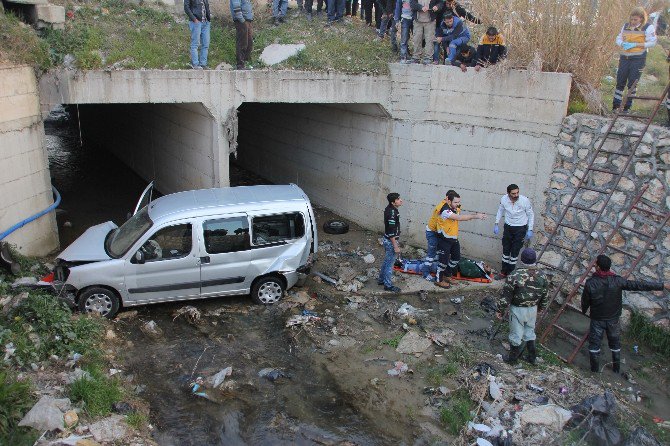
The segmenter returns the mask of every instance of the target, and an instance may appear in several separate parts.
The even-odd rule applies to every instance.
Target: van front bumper
[[[57,299],[63,302],[67,305],[72,309],[77,308],[76,297],[77,289],[71,285],[58,281],[54,281],[51,287],[51,291]]]

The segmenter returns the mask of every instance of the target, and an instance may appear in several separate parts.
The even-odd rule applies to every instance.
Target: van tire
[[[78,306],[82,313],[93,313],[95,312],[106,318],[111,319],[116,315],[120,307],[120,300],[117,293],[107,288],[99,287],[91,287],[86,289],[79,295]]]
[[[342,220],[330,220],[323,224],[323,229],[325,233],[330,234],[346,234],[349,230],[349,225],[346,221]]]
[[[280,301],[284,295],[285,287],[283,280],[276,276],[265,276],[255,281],[251,289],[251,298],[254,303],[261,305],[271,305]]]

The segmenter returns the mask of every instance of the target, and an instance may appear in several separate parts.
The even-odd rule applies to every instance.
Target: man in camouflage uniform
[[[521,353],[521,343],[526,341],[527,359],[532,365],[536,363],[535,328],[538,307],[541,312],[546,305],[548,290],[548,281],[545,275],[535,267],[536,254],[533,249],[527,248],[522,251],[520,258],[522,265],[507,276],[498,305],[498,315],[500,319],[505,308],[510,304],[510,331],[509,335],[510,353],[505,362],[512,364],[516,364]]]

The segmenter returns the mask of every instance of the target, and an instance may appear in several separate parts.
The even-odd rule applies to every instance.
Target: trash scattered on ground
[[[396,352],[404,354],[409,354],[422,353],[431,347],[432,343],[430,339],[424,337],[413,331],[408,331],[402,338],[398,344]]]
[[[219,371],[219,372],[207,379],[207,383],[211,385],[211,387],[215,388],[219,388],[223,384],[226,377],[231,376],[232,372],[232,367],[229,366]]]
[[[476,446],[493,446],[493,444],[487,440],[482,438],[477,438],[476,444],[478,445]]]
[[[310,301],[311,298],[307,292],[302,290],[295,293],[290,294],[286,300],[285,298],[285,301],[290,302],[292,302],[300,304],[304,304]]]
[[[521,412],[521,418],[520,418],[522,426],[529,424],[536,424],[543,425],[557,432],[562,431],[564,427],[570,419],[572,415],[571,411],[565,409],[556,405],[541,405],[543,406],[527,407]]]
[[[371,264],[375,262],[375,258],[374,255],[370,254],[368,254],[363,257],[363,261],[367,264]]]
[[[21,278],[17,278],[11,285],[11,289],[15,289],[19,287],[33,287],[37,286],[37,279],[34,277],[19,277]]]
[[[131,319],[137,316],[139,311],[135,310],[131,310],[129,311],[122,311],[117,314],[116,317],[117,320],[127,319]]]
[[[491,431],[491,427],[484,424],[478,423],[468,422],[468,429],[471,429],[476,431],[485,433]]]
[[[464,298],[461,296],[457,297],[455,297],[450,299],[450,302],[454,304],[461,304],[463,302]]]
[[[162,330],[158,326],[155,321],[151,320],[142,325],[140,329],[146,334],[147,334],[151,336],[157,337],[162,335]]]
[[[577,405],[571,407],[572,415],[571,426],[578,426],[586,419],[587,440],[593,443],[604,446],[619,446],[624,439],[616,425],[613,415],[616,409],[616,401],[614,395],[609,391],[605,391],[604,395],[596,395],[585,399]]]
[[[639,427],[634,430],[626,441],[622,446],[661,446],[661,443],[643,427]]]
[[[501,389],[494,376],[489,375],[489,393],[491,397],[495,401],[499,400],[501,399],[503,395]]]
[[[285,325],[287,327],[301,326],[310,324],[321,319],[320,317],[309,315],[294,315],[288,319]]]
[[[546,390],[545,389],[539,386],[532,384],[528,384],[526,388],[530,390],[538,393],[542,393]]]
[[[264,64],[269,66],[277,64],[291,57],[298,55],[298,53],[304,50],[306,46],[302,43],[298,44],[281,44],[273,43],[264,48],[259,58]]]
[[[113,412],[123,415],[127,415],[135,410],[133,406],[129,403],[124,401],[120,401],[112,404],[112,408]]]
[[[180,308],[173,313],[173,321],[177,319],[179,316],[186,315],[187,321],[192,324],[196,324],[200,322],[201,317],[201,313],[198,309],[191,305]]]
[[[412,316],[416,315],[417,311],[416,308],[411,305],[407,303],[403,303],[397,311],[397,314],[402,317]]]
[[[406,373],[412,373],[412,371],[407,364],[401,361],[398,361],[394,363],[394,368],[392,369],[387,370],[387,374],[390,376],[400,376],[405,374]]]
[[[492,376],[496,376],[496,369],[489,364],[484,362],[477,365],[473,368],[471,376],[475,381],[479,381],[483,377]]]
[[[444,328],[441,332],[437,333],[429,333],[426,337],[440,347],[444,347],[448,345],[450,341],[454,343],[456,336],[453,330],[448,328]]]
[[[263,377],[273,382],[277,380],[278,378],[282,377],[291,378],[291,376],[280,369],[274,368],[264,368],[258,372],[258,377]]]
[[[313,271],[313,274],[323,280],[333,285],[337,285],[337,280],[334,279],[324,274],[317,271]]]

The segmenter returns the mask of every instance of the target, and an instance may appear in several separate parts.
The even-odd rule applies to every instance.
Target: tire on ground
[[[330,220],[323,224],[323,230],[328,234],[346,234],[349,230],[349,225],[346,221],[340,220]]]

